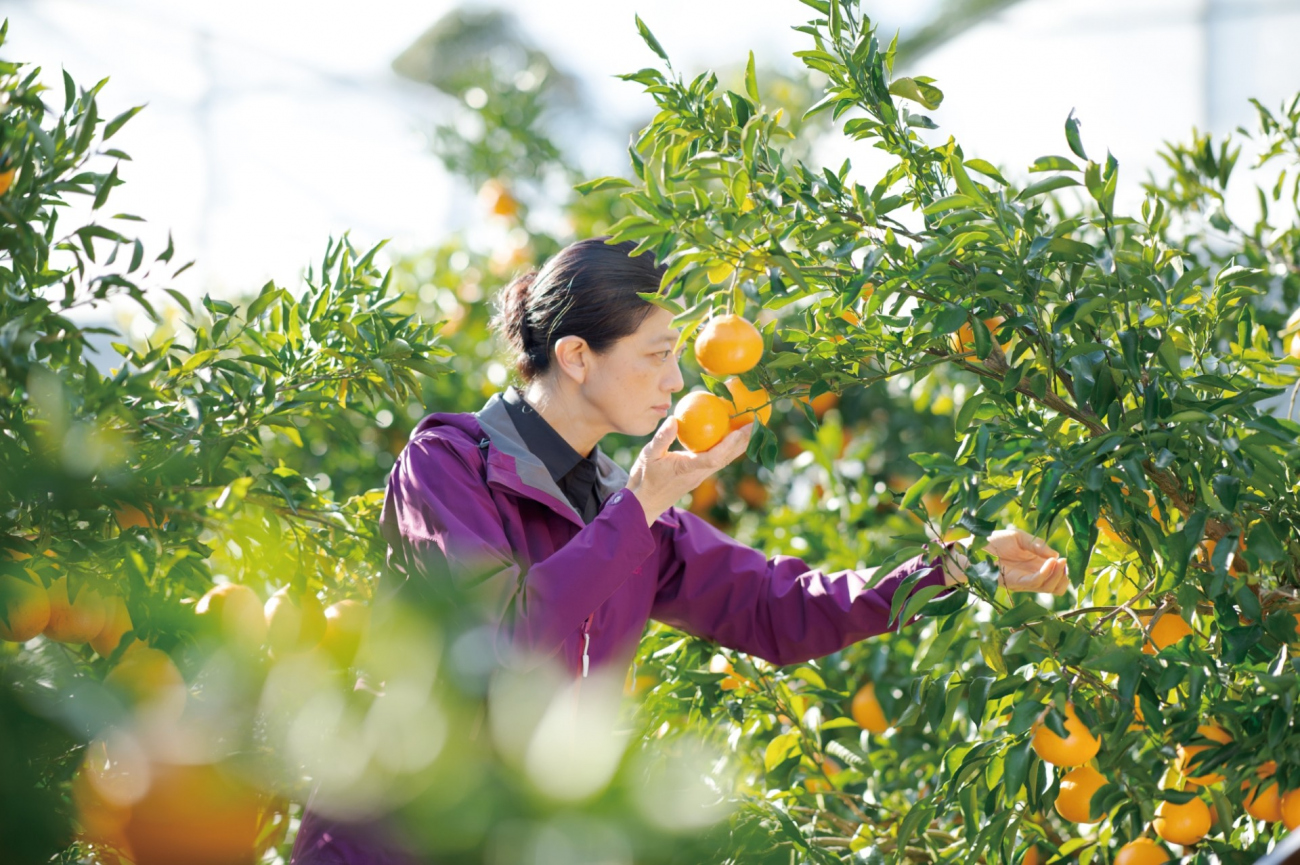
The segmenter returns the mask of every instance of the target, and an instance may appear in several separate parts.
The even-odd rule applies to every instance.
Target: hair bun
[[[529,293],[538,275],[538,271],[530,271],[517,277],[501,290],[494,327],[504,338],[509,348],[519,358],[519,371],[527,378],[536,363],[532,356],[534,347],[528,320],[528,309]]]

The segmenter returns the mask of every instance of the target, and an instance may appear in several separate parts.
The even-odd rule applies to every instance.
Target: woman
[[[574,243],[503,291],[496,327],[514,352],[524,387],[495,395],[476,414],[432,414],[419,423],[390,477],[382,520],[393,571],[411,594],[471,595],[495,624],[503,664],[559,663],[577,678],[603,667],[627,668],[649,618],[781,665],[817,658],[888,630],[891,602],[906,581],[911,591],[963,581],[963,556],[911,560],[870,586],[872,571],[826,574],[789,555],[768,558],[673,504],[745,451],[752,430],[735,431],[711,450],[700,454],[669,450],[676,431],[671,398],[683,387],[671,314],[642,300],[637,293],[658,291],[662,272],[648,256],[629,256],[633,243],[610,245],[600,238]],[[1006,583],[1023,590],[1064,592],[1065,564],[1045,543],[1013,530],[995,534],[988,547],[1000,558]],[[308,810],[295,847],[294,864],[408,862],[363,834],[327,824]],[[652,437],[628,474],[601,452],[599,441],[610,432]]]

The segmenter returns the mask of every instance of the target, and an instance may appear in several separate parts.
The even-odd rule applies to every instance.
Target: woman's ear
[[[576,335],[570,335],[561,338],[556,342],[554,347],[556,361],[559,371],[579,385],[584,384],[591,372],[592,352],[586,340]]]

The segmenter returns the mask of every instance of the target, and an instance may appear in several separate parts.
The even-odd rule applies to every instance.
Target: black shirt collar
[[[526,401],[516,388],[511,386],[503,394],[502,399],[511,418],[529,450],[543,462],[554,480],[558,482],[583,463],[581,474],[589,483],[595,479],[595,457],[600,447],[594,448],[591,454],[585,457],[578,452]]]

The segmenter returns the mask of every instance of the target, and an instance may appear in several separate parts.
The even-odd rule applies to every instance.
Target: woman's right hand
[[[752,433],[752,425],[732,432],[710,450],[698,454],[687,451],[668,451],[677,433],[677,418],[670,415],[659,428],[650,442],[643,448],[630,472],[627,489],[635,495],[645,511],[648,525],[652,525],[657,518],[706,479],[746,452]]]

